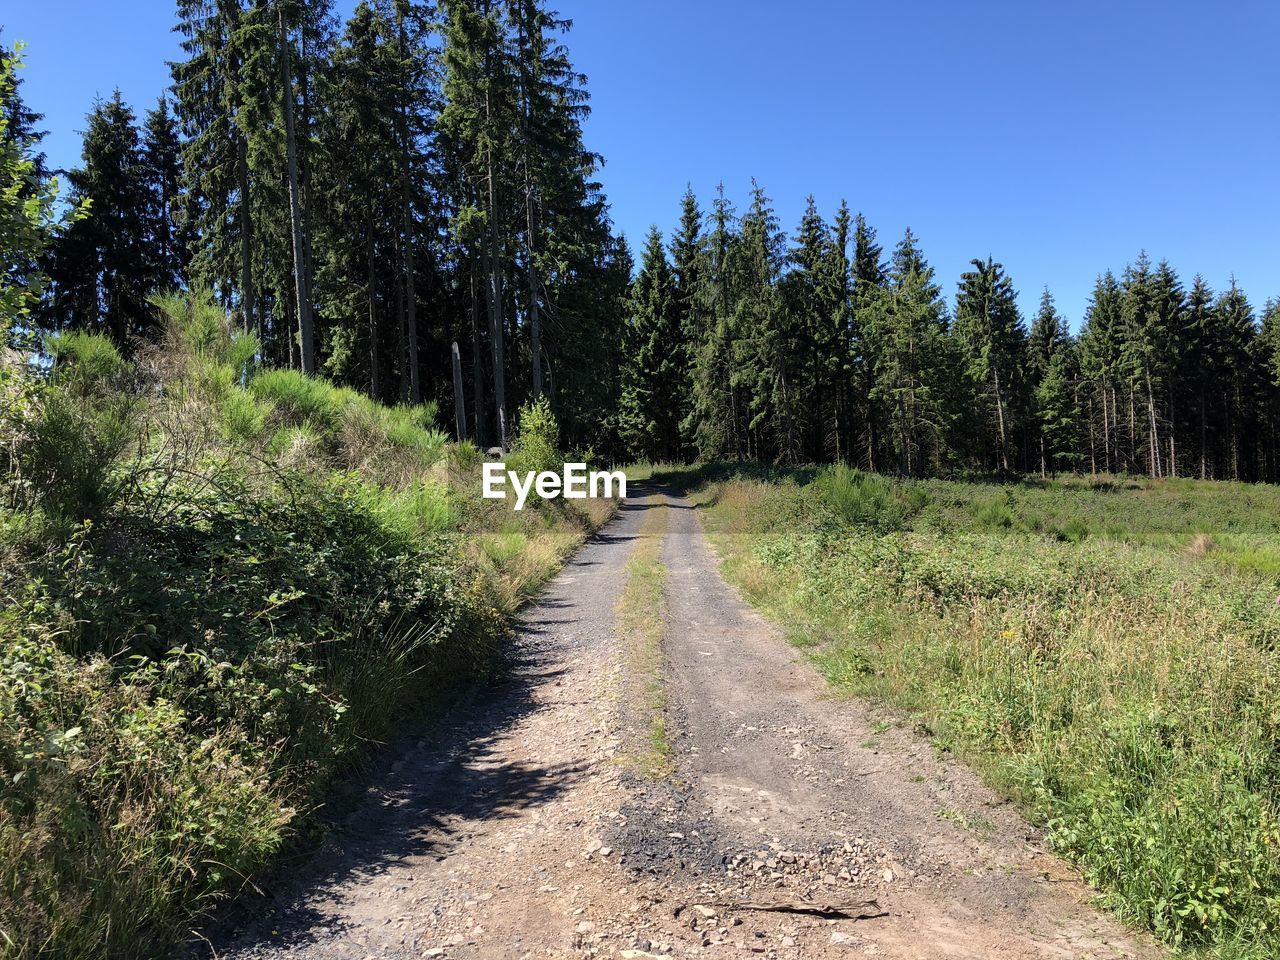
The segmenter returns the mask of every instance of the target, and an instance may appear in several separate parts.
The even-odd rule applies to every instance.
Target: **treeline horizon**
[[[40,294],[20,322],[7,317],[8,337],[74,328],[106,332],[126,352],[157,330],[150,295],[177,287],[209,292],[262,342],[261,363],[323,375],[385,402],[437,402],[444,421],[462,401],[466,436],[481,446],[509,445],[515,412],[528,400],[548,398],[569,448],[611,461],[713,459],[844,463],[904,476],[1075,471],[1280,481],[1280,299],[1255,309],[1235,283],[1220,293],[1142,254],[1119,273],[1101,273],[1077,337],[1045,291],[1035,317],[1022,316],[1008,272],[993,258],[974,259],[950,299],[910,230],[890,251],[845,203],[827,220],[811,201],[789,240],[759,185],[740,216],[721,188],[705,211],[690,189],[669,243],[654,228],[636,256],[613,226],[597,175],[602,160],[582,140],[589,94],[562,41],[570,25],[537,0],[445,0],[437,6],[364,0],[344,24],[325,1],[179,0],[176,24],[185,58],[172,65],[173,84],[141,122],[117,92],[89,112],[80,166],[66,173],[69,206],[79,209],[19,271]],[[5,138],[32,161],[32,195],[52,178],[40,153],[40,120],[14,86],[5,99]]]

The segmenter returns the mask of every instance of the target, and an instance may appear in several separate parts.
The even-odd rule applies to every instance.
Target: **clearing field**
[[[1280,490],[1270,486],[1112,478],[991,484],[936,481],[900,482],[833,467],[815,472],[705,470],[692,481],[730,580],[780,624],[838,689],[872,699],[974,766],[1047,828],[1052,847],[1077,864],[1115,910],[1173,945],[1211,947],[1215,955],[1270,957],[1280,948],[1277,794],[1280,660]]]

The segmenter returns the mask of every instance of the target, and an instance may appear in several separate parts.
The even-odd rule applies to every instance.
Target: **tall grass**
[[[787,622],[832,683],[911,711],[942,747],[966,757],[1047,827],[1052,844],[1079,865],[1115,910],[1174,945],[1227,957],[1272,957],[1280,950],[1280,717],[1275,708],[1280,687],[1280,579],[1264,560],[1280,546],[1280,489],[1185,481],[1129,482],[1101,489],[1080,481],[1002,486],[945,482],[903,484],[877,479],[898,497],[928,498],[913,516],[895,524],[863,522],[885,495],[865,493],[835,470],[808,483],[729,479],[699,491],[729,572],[752,600]],[[848,521],[842,530],[806,501],[854,505],[836,511]]]

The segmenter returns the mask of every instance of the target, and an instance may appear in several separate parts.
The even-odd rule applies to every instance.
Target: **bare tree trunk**
[[[1000,379],[998,370],[993,365],[992,369],[995,387],[1000,451],[1000,462],[1002,470],[1007,473],[1009,468],[1007,454],[1007,441],[1003,399],[1002,398]]]
[[[456,339],[451,346],[454,397],[455,401],[455,415],[457,436],[459,443],[467,438],[465,400],[462,375],[460,353]]]
[[[541,333],[539,302],[539,286],[534,259],[533,239],[535,227],[535,221],[531,201],[527,201],[528,236],[526,250],[526,270],[528,286],[528,313],[530,328],[530,340],[532,359],[532,390],[534,399],[541,398],[543,391]]]
[[[409,396],[411,403],[421,403],[421,393],[416,312],[416,288],[413,249],[413,230],[408,195],[407,177],[402,174],[402,206],[404,241],[402,248],[402,277],[405,290],[405,324],[407,332],[407,362],[409,377]]]
[[[484,448],[486,433],[484,427],[485,405],[484,401],[481,333],[479,323],[474,254],[471,255],[469,264],[470,296],[470,312],[472,351],[474,412],[476,445]]]
[[[407,343],[407,328],[405,312],[405,287],[400,276],[395,284],[396,296],[395,310],[397,337],[397,368],[399,372],[399,397],[402,402],[408,402],[410,395],[410,387],[409,374],[406,368],[406,362],[408,354]],[[397,237],[395,244],[395,255],[398,263],[403,263],[402,238]],[[397,267],[397,274],[401,273]]]
[[[1149,371],[1144,372],[1147,390],[1147,401],[1149,420],[1150,471],[1152,476],[1158,478],[1163,476],[1163,467],[1161,457],[1153,389]]]
[[[309,279],[306,275],[298,174],[296,136],[294,118],[293,88],[290,61],[290,43],[287,36],[283,5],[278,3],[277,7],[281,58],[283,108],[285,124],[287,166],[294,270],[299,329],[301,369],[306,374],[315,374],[315,355],[314,330],[310,298]]]
[[[239,199],[241,274],[241,309],[245,331],[256,331],[261,339],[263,332],[255,323],[256,306],[252,272],[252,225],[249,194],[249,182],[247,152],[247,143],[244,133],[239,131],[237,146],[237,167]]]
[[[376,302],[373,222],[371,212],[367,218],[366,241],[366,256],[368,311],[369,354],[370,374],[370,394],[375,399],[380,399],[378,361],[378,334],[376,316]]]

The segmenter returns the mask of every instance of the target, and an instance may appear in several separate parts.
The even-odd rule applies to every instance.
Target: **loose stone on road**
[[[1163,951],[1090,906],[1091,891],[1045,849],[1036,831],[960,764],[936,758],[927,740],[898,728],[884,729],[860,702],[835,698],[794,648],[723,581],[693,505],[676,494],[634,487],[618,516],[570,561],[520,619],[512,680],[454,709],[441,732],[390,747],[367,779],[361,802],[333,827],[322,849],[267,893],[226,910],[193,953],[224,958],[387,958],[684,957],[1103,958],[1164,956]],[[662,653],[671,776],[649,778],[627,758],[636,746],[632,638],[617,633],[615,614],[633,548],[643,536],[658,536],[666,572]]]

